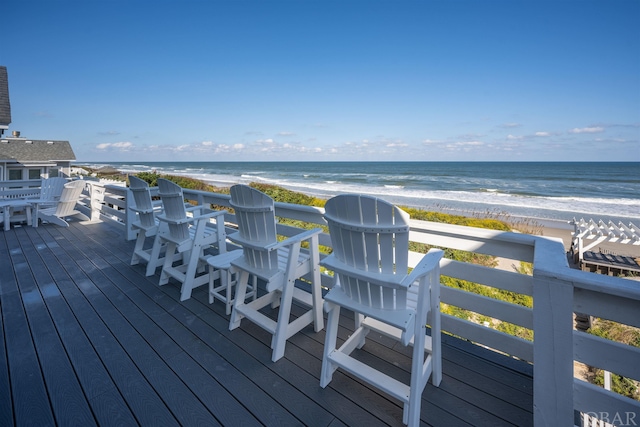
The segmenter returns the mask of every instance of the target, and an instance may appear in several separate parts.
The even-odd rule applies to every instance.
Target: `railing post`
[[[535,427],[550,426],[548,427],[574,425],[573,381],[573,285],[568,282],[561,281],[545,275],[537,275],[534,270],[534,307],[533,311],[534,321],[534,421]]]
[[[104,198],[104,187],[100,186],[95,183],[89,183],[89,201],[90,215],[91,221],[99,221],[102,205]]]
[[[133,194],[127,186],[125,194],[125,240],[134,240],[137,236],[137,232],[133,230],[131,225],[136,219],[136,213],[129,207],[135,204]]]

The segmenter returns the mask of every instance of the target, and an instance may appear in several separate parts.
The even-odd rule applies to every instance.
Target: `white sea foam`
[[[256,181],[282,186],[289,189],[325,198],[342,193],[359,193],[380,196],[394,203],[421,208],[448,207],[457,211],[482,212],[486,210],[508,212],[530,217],[535,216],[546,219],[561,220],[569,219],[575,216],[629,218],[637,222],[640,217],[640,200],[634,197],[622,198],[589,197],[587,191],[583,191],[586,197],[567,196],[554,189],[547,194],[560,193],[557,197],[536,195],[536,191],[545,193],[544,184],[536,183],[538,190],[533,189],[527,181],[510,180],[508,187],[504,186],[505,180],[501,178],[490,179],[472,176],[449,177],[403,174],[399,175],[352,172],[313,171],[313,173],[300,172],[282,173],[251,166],[243,171],[228,169],[229,173],[211,173],[214,169],[183,166],[169,164],[160,166],[138,164],[112,165],[125,172],[132,173],[155,170],[159,173],[186,175],[221,186],[228,186],[238,183],[246,184]],[[467,189],[455,191],[444,189],[450,187]],[[549,181],[550,186],[556,185],[554,181]]]

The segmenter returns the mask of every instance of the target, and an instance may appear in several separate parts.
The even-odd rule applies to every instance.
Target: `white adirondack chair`
[[[322,301],[319,265],[318,236],[322,229],[303,230],[298,234],[279,242],[277,238],[274,201],[264,193],[244,185],[231,186],[231,206],[234,208],[239,230],[235,233],[229,235],[229,239],[243,247],[243,256],[230,262],[239,272],[236,297],[234,301],[230,322],[230,330],[237,328],[243,318],[247,318],[273,335],[271,343],[273,362],[279,360],[284,354],[287,339],[313,322],[316,333],[323,328]],[[266,282],[266,294],[250,302],[245,301],[250,274]],[[294,300],[302,303],[311,308],[306,313],[290,322],[291,305]],[[277,320],[273,320],[258,310],[270,304],[274,307],[280,304]],[[304,277],[311,285],[311,293],[295,286],[296,279]],[[309,243],[309,250],[301,251],[301,244],[304,240]]]
[[[80,198],[83,190],[85,188],[86,182],[82,180],[77,180],[75,181],[67,182],[64,186],[59,199],[54,207],[39,210],[38,215],[39,219],[65,227],[69,227],[65,219],[69,217],[76,217],[82,220],[88,221],[91,219],[81,212],[75,209],[76,204]]]
[[[434,385],[438,386],[442,377],[441,364],[440,301],[439,290],[441,250],[430,250],[412,272],[408,274],[409,217],[406,212],[378,198],[361,195],[340,195],[329,200],[325,206],[325,218],[328,223],[334,252],[320,263],[335,273],[335,284],[325,297],[325,309],[328,313],[327,328],[320,383],[323,388],[329,384],[336,369],[341,368],[380,389],[403,402],[403,423],[416,427],[420,421],[421,396],[430,375]],[[365,345],[365,336],[372,331],[400,340],[404,346],[413,344],[411,376],[410,384],[403,383],[351,356],[352,351]],[[341,306],[352,311],[356,314],[356,330],[340,347],[336,348],[339,315]],[[431,327],[431,337],[426,336],[427,320]]]
[[[146,270],[146,276],[150,276],[154,274],[157,268],[164,263],[164,259],[161,255],[162,246],[158,237],[155,238],[151,248],[145,248],[146,237],[158,236],[160,223],[155,216],[160,213],[161,209],[160,205],[153,202],[149,186],[147,182],[134,176],[129,176],[130,190],[134,198],[135,206],[131,206],[130,209],[137,213],[137,220],[131,224],[132,228],[138,231],[138,233],[131,261],[131,265],[135,265],[143,261],[147,263]],[[163,228],[167,229],[166,225],[163,221]]]
[[[39,210],[42,209],[55,206],[60,199],[64,186],[69,181],[63,177],[55,177],[43,179],[41,184],[40,193],[37,198],[29,200],[33,207],[33,226],[38,227]]]
[[[166,244],[166,251],[158,285],[165,285],[171,277],[181,283],[181,302],[191,297],[192,290],[197,287],[209,283],[209,275],[206,260],[205,249],[212,247],[217,248],[218,253],[226,253],[226,236],[224,222],[224,215],[226,211],[212,211],[200,205],[189,210],[185,206],[182,188],[176,184],[165,179],[158,179],[159,194],[163,203],[164,214],[158,215],[158,219],[168,225],[168,232],[157,233],[161,244]],[[182,262],[175,266],[173,265],[177,254],[182,254]],[[215,219],[215,223],[211,223],[211,219]],[[187,215],[188,210],[192,216]]]

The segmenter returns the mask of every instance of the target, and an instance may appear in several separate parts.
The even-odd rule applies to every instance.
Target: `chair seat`
[[[270,269],[266,268],[259,268],[254,266],[243,257],[241,258],[237,258],[231,262],[234,267],[247,271],[250,273],[263,279],[268,283],[267,290],[269,292],[273,291],[282,287],[282,281],[277,279],[284,275],[289,261],[289,248],[284,247],[278,251],[278,264],[277,268]],[[304,268],[305,264],[309,263],[311,258],[310,254],[301,251],[297,258],[297,261],[295,265],[295,271],[299,271]]]
[[[390,309],[384,309],[374,308],[368,305],[362,304],[356,301],[344,293],[342,289],[338,286],[334,286],[331,290],[324,298],[326,302],[330,302],[377,320],[385,322],[402,331],[406,331],[412,327],[416,312],[414,308],[408,308],[400,310]]]

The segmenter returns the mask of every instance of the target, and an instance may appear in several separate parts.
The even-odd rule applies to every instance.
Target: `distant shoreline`
[[[468,217],[487,218],[497,219],[513,225],[525,221],[538,231],[535,235],[541,235],[547,237],[558,238],[562,240],[566,250],[570,250],[573,227],[569,221],[519,215],[491,213],[480,211],[474,211],[470,209],[456,209],[441,205],[433,206],[423,206],[404,204],[406,206],[424,210]],[[638,246],[605,243],[598,246],[617,252],[636,256],[640,256],[640,247]],[[227,180],[223,181],[217,180],[206,179],[188,174],[179,174],[215,187],[222,188],[228,188],[234,184],[241,183],[239,179],[234,182]],[[291,190],[296,191],[309,196],[327,199],[314,192],[305,192],[297,188]],[[125,177],[131,173],[131,171],[116,170],[119,174]],[[169,173],[157,172],[162,175],[172,175]]]

